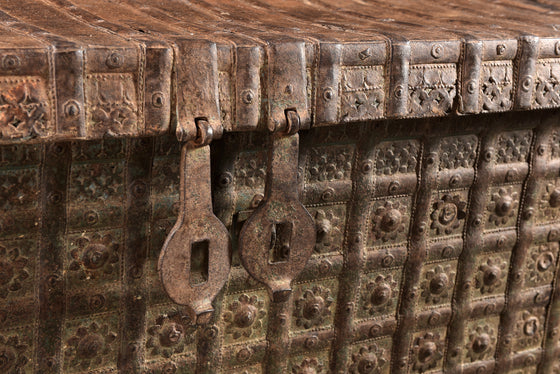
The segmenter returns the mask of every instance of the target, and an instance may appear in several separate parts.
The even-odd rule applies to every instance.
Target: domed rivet
[[[243,103],[248,105],[252,103],[254,99],[254,94],[252,90],[249,89],[242,91],[241,95]]]
[[[438,59],[442,57],[444,53],[444,47],[440,44],[434,44],[431,49],[431,54],[433,58]]]
[[[474,80],[469,80],[467,84],[467,91],[469,94],[473,94],[476,93],[477,89],[477,82]]]
[[[528,92],[531,89],[533,80],[531,76],[526,76],[522,78],[521,88],[524,92]]]
[[[500,56],[504,54],[506,50],[506,45],[504,44],[499,44],[498,46],[497,44],[496,51],[497,55]]]
[[[159,92],[155,92],[152,96],[152,106],[157,108],[161,108],[163,105],[164,101],[164,97],[163,93]]]
[[[2,59],[2,67],[5,69],[13,69],[18,68],[21,64],[20,58],[16,55],[8,54],[10,55],[5,55]]]
[[[395,86],[394,95],[397,98],[401,98],[404,94],[404,87],[402,85],[398,85],[396,88]]]
[[[333,90],[331,87],[327,87],[323,92],[323,97],[325,101],[329,101],[333,99],[335,95]]]
[[[64,105],[64,112],[67,118],[68,117],[77,117],[80,113],[80,105],[77,101],[73,100],[68,100]]]
[[[120,54],[116,52],[112,52],[107,58],[106,61],[106,65],[111,68],[116,68],[121,67],[124,63],[124,57]]]

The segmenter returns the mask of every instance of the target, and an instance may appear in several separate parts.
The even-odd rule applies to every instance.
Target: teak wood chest
[[[110,373],[365,374],[444,373],[485,374],[560,374],[560,2],[552,0],[456,0],[443,2],[364,0],[0,0],[0,371],[4,373]]]

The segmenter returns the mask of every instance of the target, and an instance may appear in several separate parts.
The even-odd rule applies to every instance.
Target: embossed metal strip
[[[317,83],[317,89],[315,101],[315,125],[332,124],[339,120],[340,74],[340,65],[343,45],[336,43],[322,43],[319,47],[318,78]]]
[[[66,302],[63,270],[67,244],[65,238],[67,215],[68,182],[72,155],[70,149],[70,143],[53,143],[45,146],[41,176],[41,205],[42,209],[41,226],[41,242],[39,250],[39,268],[37,281],[39,285],[39,312],[36,363],[39,370],[45,372],[60,372],[64,359],[61,352],[62,348],[62,327],[66,310]]]
[[[365,264],[368,222],[371,211],[371,197],[375,189],[375,176],[373,163],[375,159],[375,143],[379,141],[368,131],[358,138],[352,170],[352,177],[353,183],[351,200],[348,205],[347,221],[352,223],[346,225],[346,230],[344,234],[343,250],[344,262],[339,282],[339,292],[337,296],[335,335],[332,346],[330,370],[333,373],[346,373],[350,354],[350,344],[354,337],[354,317],[357,300],[359,296],[360,274]]]
[[[291,109],[296,110],[300,118],[301,129],[307,129],[311,124],[311,108],[308,101],[307,94],[307,81],[305,43],[302,41],[285,41],[279,40],[267,46],[267,90],[266,90],[268,113],[268,127],[270,131],[283,131],[287,129],[286,110]]]
[[[534,88],[535,74],[539,45],[539,37],[527,35],[519,38],[518,43],[518,54],[515,79],[515,86],[514,109],[529,109],[531,106],[531,100]]]
[[[197,331],[196,374],[211,374],[219,372],[224,360],[222,342],[226,333],[221,322],[224,317],[223,313],[227,311],[227,307],[224,296],[225,292],[237,292],[245,290],[248,284],[245,271],[241,279],[236,279],[238,274],[232,269],[226,286],[215,298],[213,303],[215,311],[207,326],[200,327]],[[213,211],[218,218],[231,232],[237,196],[234,189],[235,157],[231,157],[239,148],[240,143],[235,142],[236,138],[232,134],[227,134],[221,139],[212,143],[215,145],[211,148],[212,192]],[[243,285],[240,289],[235,289],[232,285],[238,284]]]
[[[144,337],[148,295],[149,294],[145,275],[146,271],[145,267],[150,239],[148,226],[144,222],[144,218],[149,216],[151,211],[150,186],[154,142],[154,138],[137,138],[129,141],[125,187],[127,192],[125,227],[125,246],[123,256],[123,269],[122,280],[123,294],[121,302],[121,333],[122,337],[119,354],[118,367],[121,372],[136,372],[140,370],[142,362]]]
[[[491,183],[491,169],[495,162],[492,155],[496,140],[497,129],[484,131],[479,135],[483,138],[479,142],[475,177],[470,192],[467,217],[464,233],[464,241],[459,260],[452,306],[453,314],[448,327],[448,348],[444,364],[445,370],[451,372],[460,372],[462,360],[463,346],[466,325],[472,313],[472,294],[471,290],[476,269],[476,255],[484,249],[484,217],[487,205],[488,189]]]
[[[408,83],[409,73],[409,63],[411,51],[410,42],[393,42],[391,45],[391,52],[387,70],[391,72],[388,75],[388,89],[386,95],[387,117],[404,117],[408,115],[409,81]]]
[[[517,352],[517,341],[516,334],[525,330],[524,321],[519,329],[518,311],[528,310],[522,306],[522,290],[526,283],[525,276],[527,269],[526,262],[529,255],[529,249],[533,241],[535,222],[534,218],[538,200],[537,195],[542,178],[546,169],[546,144],[551,131],[541,122],[540,115],[533,118],[529,118],[525,124],[538,125],[533,128],[533,140],[530,147],[530,151],[526,161],[529,165],[528,173],[524,182],[519,204],[519,211],[517,221],[517,240],[512,252],[505,296],[505,306],[500,318],[500,331],[496,347],[496,373],[502,370],[507,371],[511,369],[511,356]]]
[[[420,292],[418,288],[420,280],[422,265],[426,257],[429,231],[430,205],[433,190],[437,188],[437,176],[439,161],[439,143],[437,138],[427,136],[425,140],[420,165],[418,190],[414,203],[415,208],[411,218],[411,225],[408,242],[408,251],[407,258],[403,272],[403,281],[397,317],[397,328],[393,338],[393,346],[391,362],[391,369],[393,373],[405,373],[409,365],[409,352],[417,322],[416,305],[418,301]]]
[[[177,40],[175,42],[175,65],[176,83],[174,87],[176,97],[177,113],[177,122],[176,135],[180,141],[190,141],[195,139],[197,135],[195,120],[200,119],[206,120],[214,133],[214,139],[219,138],[222,132],[218,87],[218,68],[217,47],[214,42],[202,40]]]
[[[461,95],[460,102],[459,111],[463,113],[477,113],[480,111],[479,104],[479,90],[480,74],[482,55],[482,42],[478,40],[466,40],[463,44],[463,57],[461,63],[461,73],[459,82]]]

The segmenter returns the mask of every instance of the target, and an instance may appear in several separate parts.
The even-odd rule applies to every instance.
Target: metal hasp
[[[174,302],[186,306],[193,319],[200,325],[209,322],[213,312],[212,301],[228,279],[230,267],[230,254],[231,242],[229,234],[225,226],[214,214],[212,208],[210,166],[210,149],[209,144],[214,134],[212,127],[204,120],[197,120],[197,134],[194,140],[183,142],[181,153],[180,186],[180,206],[177,221],[164,243],[159,257],[158,270],[165,290]],[[199,260],[194,268],[195,257]]]
[[[291,282],[304,268],[313,250],[316,239],[316,231],[314,222],[311,216],[298,199],[298,175],[299,131],[300,123],[299,116],[295,110],[286,110],[286,128],[272,133],[272,144],[269,149],[265,193],[263,201],[243,226],[239,238],[239,252],[244,267],[254,278],[267,285],[275,302],[286,300],[291,292]]]

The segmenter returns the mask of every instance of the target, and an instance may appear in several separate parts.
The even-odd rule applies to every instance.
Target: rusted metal
[[[557,28],[560,5],[550,0],[453,1],[229,0],[0,0],[0,368],[7,373],[290,373],[446,373],[507,374],[560,372],[560,112],[560,33]]]
[[[159,259],[158,268],[164,289],[176,303],[187,306],[193,320],[200,324],[209,323],[213,310],[212,301],[227,281],[230,267],[231,244],[229,234],[222,222],[213,214],[212,207],[210,167],[210,151],[209,144],[213,136],[212,128],[205,119],[196,121],[197,135],[193,141],[182,143],[180,166],[180,197],[178,219],[163,245]],[[195,263],[195,256],[199,257],[199,264]],[[197,266],[199,275],[195,271]]]
[[[239,239],[239,252],[245,268],[256,279],[262,282],[269,288],[273,300],[277,302],[287,300],[292,290],[292,282],[304,268],[312,252],[315,242],[316,232],[313,220],[299,200],[298,175],[299,134],[300,120],[298,113],[293,110],[286,110],[285,116],[286,126],[285,130],[276,132],[271,135],[271,143],[268,156],[267,174],[264,199],[243,226]]]

